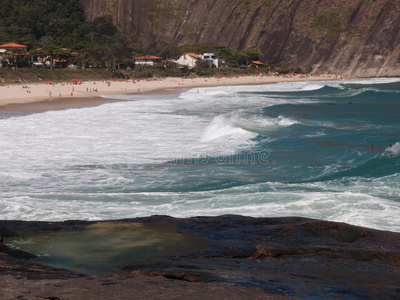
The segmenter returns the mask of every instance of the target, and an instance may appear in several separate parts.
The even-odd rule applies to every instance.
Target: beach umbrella
[[[76,78],[75,78],[70,81],[76,82],[80,80]]]
[[[52,85],[52,82],[46,82],[47,85]]]

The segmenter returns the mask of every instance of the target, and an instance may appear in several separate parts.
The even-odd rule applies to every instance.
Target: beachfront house
[[[29,54],[27,50],[28,46],[18,44],[14,43],[8,43],[6,44],[0,45],[0,67],[7,66],[17,66],[21,63],[24,58],[29,56]]]
[[[197,62],[202,61],[206,63],[211,66],[218,68],[220,64],[220,60],[216,57],[214,53],[205,53],[201,54],[189,53],[184,53],[186,54],[182,54],[179,58],[175,60],[170,60],[180,65],[189,67],[191,69],[195,67]]]
[[[179,65],[186,66],[191,69],[195,67],[197,62],[198,61],[202,59],[201,56],[198,55],[194,53],[184,53],[186,54],[182,54],[177,60],[171,60]]]
[[[143,56],[134,58],[135,64],[135,65],[139,65],[143,66],[145,65],[152,66],[158,63],[162,63],[164,59],[163,58],[151,55],[147,55]]]
[[[77,52],[72,52],[72,50],[67,48],[55,48],[50,51],[48,49],[38,48],[31,52],[31,59],[32,67],[41,68],[66,68],[68,65],[68,59],[73,56],[77,56],[80,54]]]
[[[21,50],[19,49],[25,50],[26,53],[28,46],[18,44],[14,43],[8,43],[6,44],[0,45],[0,50],[14,50],[18,49]]]
[[[205,53],[201,55],[202,60],[203,60],[211,66],[218,68],[219,66],[219,61],[217,57],[216,57],[214,53]]]

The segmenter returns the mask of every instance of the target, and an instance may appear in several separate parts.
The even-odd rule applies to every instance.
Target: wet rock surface
[[[400,299],[400,234],[358,227],[345,224],[301,218],[254,218],[238,216],[203,217],[180,219],[162,216],[105,222],[91,222],[73,221],[53,223],[41,222],[0,221],[0,230],[4,244],[0,242],[0,275],[3,287],[0,291],[0,299],[84,299],[128,299],[134,294],[137,298],[162,299],[181,299],[190,297],[196,299],[216,298],[249,299],[290,299],[296,297],[303,299]],[[112,235],[114,239],[110,241],[114,249],[99,248],[107,259],[124,254],[116,267],[112,266],[107,276],[92,276],[82,275],[63,269],[42,265],[35,254],[12,246],[13,239],[41,236],[65,236],[67,242],[71,237],[88,236],[88,232],[94,233],[99,243]],[[125,248],[121,248],[116,236],[123,237],[122,241],[129,241]],[[82,239],[81,249],[89,249],[88,239]],[[140,231],[145,235],[135,235],[132,242],[128,236]],[[66,243],[58,238],[57,243]],[[160,236],[168,237],[164,241]],[[139,246],[143,251],[137,252]],[[141,256],[137,260],[133,256]]]

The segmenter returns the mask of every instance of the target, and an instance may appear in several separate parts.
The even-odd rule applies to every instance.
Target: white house
[[[205,53],[201,55],[201,58],[206,62],[212,66],[214,65],[217,69],[219,66],[219,61],[217,57],[216,57],[214,53]]]
[[[184,53],[186,54],[182,54],[177,60],[172,60],[175,62],[181,65],[186,66],[190,68],[194,68],[196,66],[196,62],[202,59],[201,56],[198,55],[194,53]]]
[[[219,60],[215,55],[214,53],[206,53],[198,55],[199,54],[191,53],[185,53],[180,56],[177,60],[172,61],[181,65],[188,66],[189,68],[193,68],[196,66],[196,62],[201,60],[207,63],[211,66],[219,67]]]

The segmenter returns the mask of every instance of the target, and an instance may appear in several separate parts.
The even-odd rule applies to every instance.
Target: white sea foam
[[[176,115],[173,110],[162,105],[156,109],[154,103],[144,102],[139,103],[133,102],[110,104],[94,108],[89,108],[77,110],[55,111],[15,118],[0,120],[0,124],[3,129],[0,133],[0,137],[3,142],[1,148],[2,162],[10,167],[18,165],[23,168],[27,166],[34,165],[39,167],[53,165],[54,166],[80,164],[106,164],[123,162],[127,155],[134,153],[140,156],[136,163],[160,162],[191,154],[194,148],[198,147],[204,130],[207,126],[207,121],[197,115],[192,114],[184,115]],[[18,159],[9,159],[16,155]],[[133,157],[129,157],[131,163]]]
[[[355,79],[346,79],[337,81],[333,81],[329,82],[329,85],[332,86],[336,84],[336,83],[343,84],[360,84],[365,85],[380,84],[393,83],[400,82],[400,78],[393,77],[391,78],[375,78]]]
[[[322,89],[325,85],[326,87],[327,82],[323,81],[303,81],[299,82],[282,82],[265,85],[259,85],[254,87],[256,87],[253,91],[260,92],[289,92],[306,91],[310,91]]]
[[[305,136],[304,137],[310,138],[315,137],[321,137],[326,135],[327,134],[323,131],[318,131],[314,134],[303,135]]]
[[[269,135],[273,132],[278,130],[282,128],[291,126],[295,124],[299,124],[300,122],[287,117],[279,116],[276,118],[269,117],[258,114],[255,114],[250,117],[235,120],[234,125],[241,128],[254,133],[265,135]]]
[[[390,146],[385,149],[385,153],[383,154],[389,154],[397,156],[400,155],[400,142],[396,142],[395,144]]]
[[[210,124],[205,130],[202,136],[202,141],[209,141],[217,139],[222,137],[240,135],[246,133],[240,128],[234,125],[234,120],[239,117],[233,113],[228,115],[220,115],[214,118]]]
[[[249,111],[239,110],[229,113],[216,116],[205,130],[202,137],[202,142],[216,141],[222,138],[229,139],[236,138],[238,146],[243,145],[249,146],[255,144],[250,141],[259,134],[267,135],[272,132],[284,127],[289,127],[300,122],[284,116],[279,116],[276,118],[264,116],[260,113],[256,113]]]
[[[94,220],[128,218],[159,214],[165,214],[177,217],[184,217],[202,215],[238,214],[256,217],[271,217],[298,216],[344,222],[355,225],[400,232],[400,225],[397,218],[392,217],[400,213],[400,203],[391,201],[362,192],[337,190],[333,185],[329,189],[321,183],[316,186],[312,184],[302,186],[303,190],[298,190],[301,186],[295,186],[297,191],[280,190],[287,187],[283,184],[267,183],[214,191],[179,193],[138,193],[109,195],[103,199],[99,194],[89,195],[84,195],[81,200],[73,200],[74,195],[70,195],[71,199],[61,199],[54,195],[47,200],[30,197],[13,198],[14,204],[2,199],[0,204],[5,214],[5,219],[20,219],[33,220],[45,220],[54,221],[72,219]],[[41,210],[37,209],[38,200],[41,204]]]

